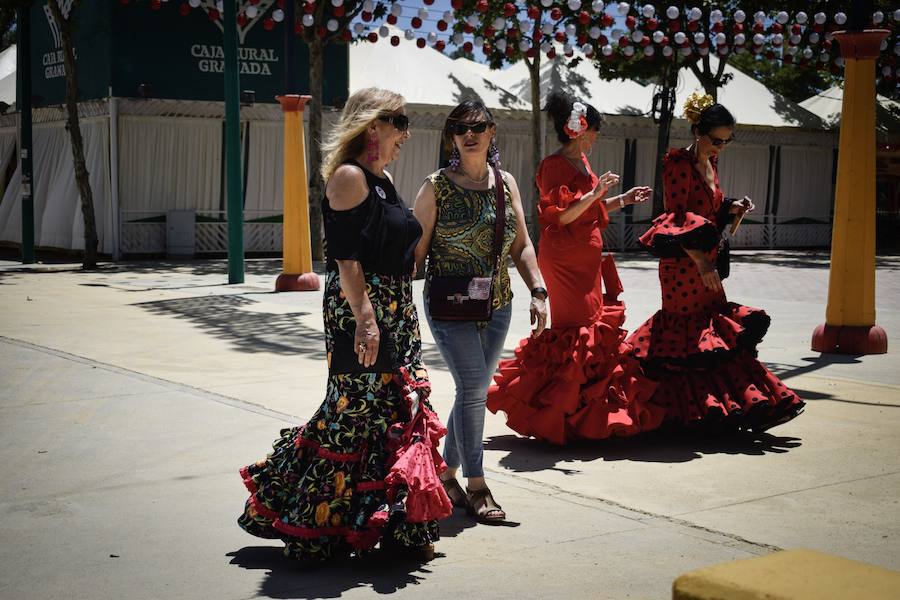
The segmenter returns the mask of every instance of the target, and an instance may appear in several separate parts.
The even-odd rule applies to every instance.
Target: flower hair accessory
[[[562,129],[570,139],[574,139],[580,136],[587,130],[588,124],[586,118],[587,108],[582,102],[574,102],[566,123]]]
[[[712,96],[708,94],[701,94],[695,91],[687,99],[684,104],[684,115],[692,124],[696,125],[700,120],[702,112],[714,104],[715,102]]]

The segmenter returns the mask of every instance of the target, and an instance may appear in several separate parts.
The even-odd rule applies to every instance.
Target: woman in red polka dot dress
[[[685,105],[685,116],[691,121],[695,142],[688,149],[671,149],[663,159],[665,212],[653,221],[652,228],[641,237],[642,244],[660,258],[659,275],[662,291],[662,308],[627,338],[646,373],[660,383],[649,403],[665,410],[665,421],[688,425],[704,425],[762,431],[798,416],[805,403],[756,359],[756,347],[768,329],[770,318],[761,310],[727,301],[718,270],[721,232],[735,217],[754,208],[751,199],[735,200],[723,198],[717,175],[717,156],[733,139],[735,119],[723,105],[713,103],[712,97],[693,94]]]
[[[602,119],[597,109],[566,94],[551,94],[545,110],[552,121],[562,147],[542,161],[536,179],[540,193],[539,218],[542,234],[537,261],[548,290],[532,289],[532,295],[549,296],[552,325],[539,336],[521,340],[514,359],[502,361],[487,399],[488,410],[506,413],[508,426],[521,434],[559,445],[575,439],[597,439],[635,434],[647,428],[644,423],[658,424],[661,418],[644,414],[644,408],[656,385],[640,373],[640,364],[630,354],[631,348],[624,344],[624,305],[615,298],[621,290],[611,257],[602,253],[602,231],[609,222],[608,212],[648,199],[652,190],[639,186],[617,196],[607,197],[607,189],[619,183],[617,174],[594,175],[585,156],[595,142]]]

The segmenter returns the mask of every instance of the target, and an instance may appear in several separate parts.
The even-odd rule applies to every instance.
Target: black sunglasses
[[[469,131],[478,134],[485,132],[489,125],[488,121],[482,121],[474,123],[455,122],[450,128],[453,134],[459,136],[463,136]]]
[[[402,132],[408,130],[410,122],[409,117],[404,114],[392,114],[388,115],[378,115],[378,120],[392,124],[395,129]]]
[[[729,144],[735,140],[734,135],[726,139],[721,139],[707,134],[707,136],[710,140],[713,146],[717,146],[716,147]]]

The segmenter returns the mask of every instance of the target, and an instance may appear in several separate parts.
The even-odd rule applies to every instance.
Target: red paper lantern
[[[387,23],[392,25],[396,25],[397,23],[397,17],[393,14],[389,14],[386,19]]]
[[[565,32],[563,31],[557,31],[555,34],[555,39],[559,42],[564,44],[567,40],[567,36]]]
[[[452,0],[451,3],[451,7],[457,10],[461,9],[463,5],[463,1],[461,0]],[[433,0],[429,1],[425,3],[429,5],[433,4]]]
[[[378,37],[379,37],[377,32],[370,32],[367,37],[370,43],[375,43],[378,41]]]
[[[473,45],[471,41],[466,41],[463,45],[463,50],[467,53],[472,53],[473,49]]]
[[[305,28],[304,27],[302,23],[298,18],[295,22],[294,30],[295,34],[299,34],[297,35],[303,34]],[[347,30],[347,33],[349,33],[349,30]]]
[[[629,45],[630,41],[628,37],[626,36],[621,36],[618,42],[620,47],[624,48],[625,47]]]
[[[669,21],[668,26],[669,30],[675,32],[680,31],[681,27],[681,22],[678,20],[674,19]]]
[[[373,18],[373,14],[372,13],[367,11],[362,11],[361,16],[362,21],[367,22],[371,22]],[[307,6],[313,6],[308,4],[307,4]]]
[[[779,33],[783,33],[783,27],[779,22],[778,24],[777,22],[772,25],[771,29],[772,33],[778,34]]]
[[[541,12],[539,8],[535,6],[530,6],[527,11],[529,18],[533,20],[539,19]]]
[[[556,56],[556,52],[554,48],[551,48],[546,54],[547,58],[553,60]]]
[[[644,47],[648,46],[651,42],[652,41],[650,37],[646,36],[644,36],[641,40],[640,44],[643,48]]]
[[[161,0],[151,0],[150,2],[150,6],[152,10],[159,10],[161,7]]]
[[[437,23],[437,29],[442,32],[447,30],[448,26],[447,22],[441,19]]]
[[[658,27],[659,23],[657,19],[655,18],[651,18],[646,20],[646,28],[651,31],[655,31]]]
[[[441,52],[445,49],[446,45],[444,41],[442,40],[437,40],[434,46],[437,51]]]
[[[400,40],[399,36],[395,35],[394,35],[390,37],[390,42],[392,46],[399,46],[400,42]]]
[[[508,18],[514,16],[517,11],[515,5],[508,2],[503,5],[503,12],[504,16]]]
[[[614,18],[610,15],[606,13],[604,13],[601,18],[603,27],[608,27],[612,26],[615,22]]]
[[[587,38],[586,34],[582,33],[582,34],[577,35],[576,40],[579,46],[584,46],[587,42]]]
[[[346,13],[344,5],[340,5],[342,6],[333,7],[333,12],[334,16],[339,17],[344,17]]]
[[[487,26],[484,30],[483,34],[485,38],[492,38],[496,35],[496,30],[491,26]]]
[[[625,22],[626,26],[629,30],[633,30],[636,24],[636,20],[634,16],[629,14],[626,18]]]
[[[474,32],[474,27],[470,25],[466,22],[463,27],[464,32],[468,34],[470,34]]]
[[[434,2],[434,0],[424,0],[424,3],[427,5],[432,5]],[[461,2],[459,2],[460,4],[461,6]]]
[[[699,22],[697,21],[689,21],[687,26],[689,31],[694,32],[698,30],[699,26]]]
[[[425,39],[420,37],[416,40],[416,44],[418,48],[422,49],[426,47],[427,44]]]
[[[562,18],[562,14],[561,10],[557,7],[554,7],[550,12],[551,19],[558,21]]]
[[[184,3],[179,6],[179,12],[182,16],[186,16],[190,14],[191,8],[189,4],[185,3]]]
[[[526,52],[526,56],[529,58],[534,58],[536,55],[536,51],[534,47],[530,47]]]
[[[733,34],[734,33],[740,33],[744,31],[744,24],[740,23],[735,23],[732,27]]]
[[[218,10],[213,8],[208,11],[208,16],[209,20],[214,22],[215,21],[219,19],[219,12]]]
[[[315,4],[311,3],[304,3],[304,12],[308,14],[313,14],[315,11]],[[363,17],[365,20],[365,15],[367,11],[363,11]],[[367,13],[369,14],[369,18],[371,19],[371,13]]]
[[[274,20],[270,18],[266,18],[263,23],[263,26],[266,31],[270,31],[273,30],[275,24]]]
[[[516,48],[515,47],[510,45],[506,47],[505,55],[510,59],[514,58],[516,50]]]
[[[353,37],[353,35],[350,30],[345,28],[342,32],[341,37],[344,42],[348,42],[352,41]],[[300,26],[302,29],[302,24]]]
[[[589,24],[591,19],[590,14],[585,11],[581,11],[578,16],[579,23],[583,25],[587,25]]]
[[[801,35],[802,31],[802,27],[798,24],[793,24],[791,27],[791,33],[794,35]]]
[[[421,28],[423,24],[422,20],[417,16],[416,16],[411,19],[411,26],[416,29]]]
[[[246,15],[242,13],[237,16],[237,17],[236,21],[238,25],[238,26],[243,27],[248,23],[248,19]]]
[[[477,4],[476,5],[476,9],[478,12],[485,13],[487,12],[489,8],[489,4],[487,0],[478,0]]]
[[[508,37],[514,39],[518,38],[519,34],[520,33],[518,29],[514,28],[510,28],[506,33]]]
[[[324,39],[327,37],[328,33],[326,27],[322,25],[318,25],[316,28],[316,34],[319,39]]]
[[[712,29],[713,32],[718,33],[724,31],[725,27],[723,22],[720,21],[713,24]]]
[[[488,43],[484,43],[482,47],[482,52],[487,56],[489,56],[493,50],[491,45]]]

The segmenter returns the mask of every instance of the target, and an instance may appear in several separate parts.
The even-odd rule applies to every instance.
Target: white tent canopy
[[[16,104],[16,72],[17,56],[16,45],[12,45],[0,53],[0,101],[10,105]]]
[[[805,109],[815,114],[830,127],[837,127],[840,123],[843,99],[843,87],[836,85],[799,103]],[[876,126],[879,131],[895,134],[900,134],[900,103],[880,94],[876,96]]]

